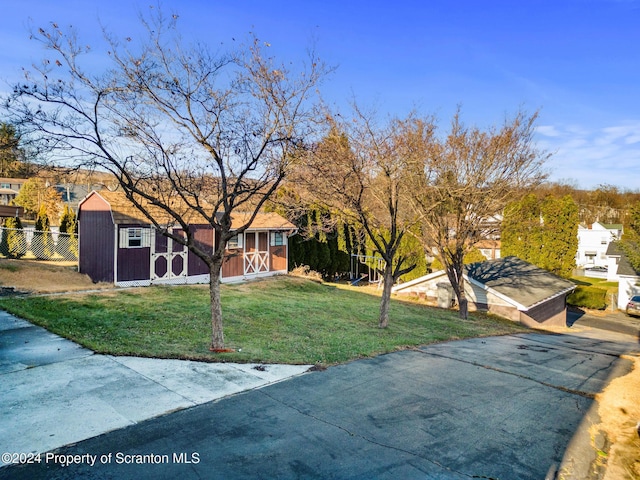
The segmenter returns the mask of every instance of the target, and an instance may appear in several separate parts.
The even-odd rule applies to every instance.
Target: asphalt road
[[[568,312],[567,323],[570,326],[594,328],[634,336],[640,340],[640,318],[636,317],[631,317],[620,311],[612,312],[607,312],[589,313],[579,310],[573,310]]]
[[[587,428],[598,420],[593,398],[612,378],[627,373],[631,364],[619,355],[640,350],[637,338],[597,330],[573,335],[524,334],[443,343],[337,366],[149,420],[50,452],[37,463],[0,468],[0,478],[23,479],[119,478],[154,479],[269,479],[273,478],[362,479],[534,479],[555,478],[561,470],[566,478],[593,478],[595,455]]]

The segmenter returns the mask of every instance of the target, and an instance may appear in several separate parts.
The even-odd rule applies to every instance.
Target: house
[[[203,261],[180,244],[161,234],[149,222],[120,191],[101,190],[92,192],[80,202],[78,209],[79,239],[79,271],[86,274],[95,282],[108,282],[120,286],[144,286],[152,284],[209,283],[209,269]],[[288,273],[288,238],[296,229],[294,225],[275,213],[259,213],[247,230],[229,241],[221,275],[223,282],[239,281],[244,279]],[[212,249],[216,242],[214,230],[209,224],[190,224],[190,229],[201,248]],[[248,219],[246,214],[232,214],[232,228],[242,224]],[[183,230],[174,226],[172,233],[180,235]],[[156,220],[163,213],[158,210]]]
[[[606,253],[609,260],[607,280],[612,281],[618,281],[618,288],[617,309],[624,310],[630,298],[635,295],[640,295],[640,272],[636,272],[623,251],[616,242],[612,242],[609,246]]]
[[[0,178],[0,205],[6,206],[11,205],[13,200],[15,199],[18,194],[20,189],[27,180],[18,178]]]
[[[579,268],[600,267],[606,267],[608,262],[606,253],[610,242],[620,239],[623,233],[623,226],[620,224],[607,224],[595,222],[590,227],[583,224],[578,225],[578,247],[576,255],[576,264]]]
[[[516,257],[508,257],[467,265],[464,272],[465,286],[465,293],[469,302],[469,310],[486,311],[530,326],[549,325],[566,325],[566,297],[576,288],[573,283]],[[430,300],[437,300],[439,306],[448,307],[453,305],[447,301],[454,299],[451,286],[445,271],[438,271],[406,283],[395,286],[391,291],[397,294],[415,295]]]
[[[474,245],[486,259],[491,260],[495,259],[500,258],[501,241],[498,239],[485,239],[487,240],[482,240]]]

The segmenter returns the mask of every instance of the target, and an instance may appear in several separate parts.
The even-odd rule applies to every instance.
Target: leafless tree
[[[505,205],[541,183],[546,177],[543,167],[548,155],[536,149],[533,139],[534,124],[538,114],[530,116],[520,113],[500,127],[487,130],[463,126],[459,110],[452,119],[450,130],[445,137],[435,137],[422,163],[414,164],[411,177],[415,183],[409,190],[414,210],[421,218],[424,246],[435,254],[441,260],[457,298],[461,318],[467,318],[468,302],[465,294],[463,272],[465,255],[476,243],[499,233],[499,219]]]
[[[290,169],[293,149],[299,150],[312,132],[312,105],[317,86],[329,71],[310,51],[307,62],[295,71],[265,54],[270,45],[253,37],[249,45],[230,52],[216,53],[203,44],[186,45],[177,31],[177,15],[166,15],[156,7],[148,16],[140,16],[145,34],[139,43],[129,38],[119,39],[105,31],[109,68],[100,73],[91,72],[83,61],[90,50],[80,42],[74,30],[61,28],[55,23],[32,33],[49,53],[42,63],[28,70],[25,77],[5,103],[13,119],[49,145],[67,162],[111,172],[127,196],[157,229],[201,258],[209,266],[212,327],[211,349],[224,349],[224,342],[219,280],[227,241],[247,228]],[[192,237],[188,223],[210,224],[216,232],[214,251],[204,248]],[[243,225],[232,228],[231,217],[234,212],[249,213]],[[174,225],[186,232],[186,237],[171,233]]]
[[[408,203],[403,199],[408,186],[406,174],[407,165],[416,163],[416,157],[423,157],[433,129],[430,121],[410,116],[405,119],[392,119],[382,126],[376,124],[376,116],[355,106],[353,117],[348,119],[338,115],[328,116],[329,131],[324,139],[313,148],[298,175],[300,185],[306,185],[311,198],[342,217],[345,222],[359,226],[364,232],[375,253],[384,261],[382,301],[380,306],[379,327],[384,329],[389,323],[389,306],[392,286],[400,276],[412,270],[416,265],[408,265],[406,257],[398,253],[402,241],[409,228],[414,225],[413,212],[407,209]]]

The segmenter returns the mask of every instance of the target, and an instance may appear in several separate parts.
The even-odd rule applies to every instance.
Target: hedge
[[[606,298],[607,290],[592,286],[577,286],[575,290],[567,298],[567,304],[573,306],[596,310],[604,310],[606,307]]]

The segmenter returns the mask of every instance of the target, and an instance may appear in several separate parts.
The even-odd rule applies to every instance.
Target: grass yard
[[[352,287],[319,283],[297,277],[278,277],[240,284],[222,286],[224,328],[226,345],[239,351],[217,354],[208,351],[211,331],[208,290],[207,286],[158,286],[136,289],[42,297],[32,296],[0,299],[1,308],[98,352],[108,354],[215,361],[250,362],[329,365],[418,345],[463,338],[514,333],[528,330],[519,324],[478,313],[471,313],[467,321],[460,320],[455,312],[430,307],[413,302],[393,299],[389,327],[383,330],[377,328],[379,297],[376,293]]]
[[[607,279],[596,278],[583,276],[576,276],[569,279],[577,285],[592,286],[604,289],[608,291],[608,293],[617,293],[618,287],[618,282],[607,281]]]

